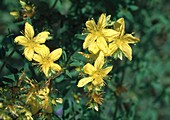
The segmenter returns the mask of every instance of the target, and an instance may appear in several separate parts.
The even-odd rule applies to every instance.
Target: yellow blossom
[[[139,38],[137,38],[133,36],[131,35],[133,34],[125,34],[125,23],[123,18],[120,18],[114,25],[115,30],[119,32],[119,36],[114,38],[113,40],[114,41],[110,43],[109,46],[109,50],[106,56],[110,56],[116,52],[117,52],[118,50],[119,54],[121,53],[122,54],[122,53],[130,60],[132,60],[132,50],[130,46],[129,45],[129,44],[133,44],[139,41]],[[122,55],[117,55],[120,56],[120,60]],[[119,52],[120,50],[121,52]]]
[[[113,37],[117,36],[117,34],[118,32],[112,29],[105,28],[107,24],[107,21],[106,14],[101,14],[101,15],[97,24],[95,23],[94,19],[89,20],[86,22],[86,26],[89,33],[86,37],[84,42],[83,45],[83,49],[84,49],[88,48],[89,52],[94,53],[92,54],[96,54],[100,50],[104,52],[105,54],[108,50],[108,47],[107,42],[111,42],[113,38]]]
[[[46,76],[47,77],[49,77],[49,71],[60,71],[61,69],[61,68],[58,64],[54,63],[55,61],[59,59],[62,53],[62,49],[60,48],[56,49],[50,53],[50,51],[48,47],[44,46],[42,47],[36,51],[37,53],[36,55],[35,53],[33,59],[40,65],[42,70]]]
[[[34,30],[32,26],[27,22],[25,24],[25,30],[23,36],[17,36],[14,41],[14,42],[18,43],[20,45],[24,46],[24,54],[26,58],[30,61],[32,61],[33,56],[35,51],[41,47],[43,46],[40,44],[44,43],[45,43],[45,42],[48,37],[48,36],[50,33],[46,31],[44,31],[40,33],[36,36],[34,38]]]
[[[83,78],[79,81],[77,86],[80,87],[82,87],[91,82],[93,82],[91,83],[95,86],[100,85],[98,86],[103,86],[104,84],[104,82],[103,77],[104,77],[112,70],[112,66],[102,69],[104,68],[102,68],[104,64],[104,56],[103,52],[100,52],[99,55],[94,64],[94,66],[89,63],[88,63],[83,67],[84,73],[88,74],[90,76]]]

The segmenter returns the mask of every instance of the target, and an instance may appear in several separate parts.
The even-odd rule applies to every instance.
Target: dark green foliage
[[[53,120],[61,119],[66,120],[169,120],[170,116],[170,66],[170,57],[169,53],[170,39],[170,17],[169,13],[170,9],[170,1],[166,0],[94,0],[25,0],[30,5],[34,4],[36,8],[35,15],[31,18],[23,18],[21,13],[19,19],[14,19],[14,17],[9,14],[13,10],[22,12],[21,6],[17,0],[1,0],[0,4],[0,81],[0,103],[7,104],[8,98],[13,99],[20,99],[10,95],[4,96],[4,92],[17,87],[17,82],[23,71],[26,73],[29,78],[34,79],[39,82],[44,81],[44,77],[43,73],[40,73],[38,68],[24,58],[22,47],[14,43],[14,38],[19,35],[21,30],[24,30],[24,24],[26,21],[32,24],[35,30],[36,35],[40,32],[46,30],[50,32],[50,39],[45,44],[49,47],[51,51],[57,48],[61,47],[63,50],[62,56],[58,62],[64,70],[62,72],[57,78],[52,81],[53,89],[51,94],[52,98],[63,97],[63,104],[58,106],[56,105],[53,106],[53,114],[45,116],[38,117],[38,115],[34,115],[34,119],[40,120],[47,117]],[[125,57],[122,61],[114,59],[112,72],[110,73],[106,82],[104,97],[104,101],[98,112],[87,108],[86,103],[88,101],[86,93],[84,93],[82,88],[77,88],[77,82],[82,78],[81,69],[87,60],[76,52],[83,51],[82,46],[85,36],[81,35],[85,27],[85,22],[91,18],[98,19],[101,13],[104,13],[112,15],[111,19],[116,20],[121,17],[125,17],[126,29],[127,33],[135,32],[135,36],[140,37],[140,42],[133,46],[133,58],[130,63]],[[62,115],[58,117],[55,112],[60,109],[64,110]],[[3,112],[0,104],[0,113]],[[18,103],[14,100],[19,105],[24,103]]]

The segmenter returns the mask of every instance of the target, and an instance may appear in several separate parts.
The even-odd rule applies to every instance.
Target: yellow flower
[[[118,32],[114,30],[105,28],[107,23],[107,21],[106,14],[101,14],[101,15],[97,24],[96,26],[96,24],[94,20],[95,19],[89,20],[86,22],[87,31],[88,29],[89,33],[88,35],[87,35],[83,44],[83,49],[84,49],[88,48],[89,52],[94,53],[92,54],[96,54],[100,50],[104,52],[105,54],[108,50],[108,47],[107,42],[111,42],[113,39],[113,37],[117,36],[117,34]]]
[[[125,23],[123,18],[118,19],[120,20],[116,20],[118,21],[114,24],[115,30],[119,32],[119,36],[114,38],[112,43],[109,44],[109,50],[107,54],[109,56],[110,56],[116,52],[117,50],[119,53],[119,49],[129,60],[132,60],[132,50],[130,46],[128,45],[130,44],[134,43],[133,44],[139,41],[139,38],[137,38],[133,36],[131,35],[133,34],[125,34]],[[117,55],[120,56],[121,59],[121,55]]]
[[[112,70],[112,66],[102,69],[104,68],[102,68],[104,64],[104,56],[103,52],[100,52],[99,55],[94,64],[94,66],[89,63],[88,63],[83,67],[84,73],[88,74],[89,76],[90,77],[86,77],[82,79],[79,81],[77,86],[80,87],[82,87],[91,82],[93,82],[91,83],[95,86],[99,85],[102,86],[104,85],[104,82],[103,77],[104,77]]]
[[[50,53],[50,51],[48,47],[44,46],[42,47],[36,51],[37,53],[36,55],[35,53],[33,59],[40,65],[42,70],[46,76],[47,77],[49,77],[49,72],[52,71],[60,71],[61,69],[61,67],[57,64],[53,62],[57,60],[60,58],[60,57],[62,53],[62,49],[60,48],[56,49]]]
[[[36,36],[34,38],[34,30],[32,26],[27,22],[25,24],[25,30],[23,35],[25,36],[17,36],[14,41],[15,42],[19,44],[20,45],[24,46],[24,54],[26,58],[30,61],[32,61],[33,56],[35,51],[41,47],[43,46],[40,44],[44,43],[45,43],[45,42],[48,37],[48,36],[50,33],[46,31],[40,33]]]

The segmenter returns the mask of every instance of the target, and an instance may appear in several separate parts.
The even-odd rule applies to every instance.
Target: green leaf
[[[73,66],[78,67],[82,65],[82,63],[78,61],[72,61],[74,62],[70,63],[70,66]]]
[[[63,77],[65,76],[61,75],[60,76],[55,79],[55,80],[58,84],[60,82],[65,78]]]
[[[85,35],[79,34],[75,34],[75,38],[79,39],[84,41],[86,37]]]
[[[130,5],[128,6],[130,10],[131,9],[133,11],[135,11],[139,9],[139,7],[135,5]]]
[[[67,70],[66,71],[66,75],[70,77],[71,79],[72,77],[71,73]]]
[[[8,68],[8,69],[11,73],[16,74],[18,71],[18,69],[13,67],[11,64],[6,64],[6,68]]]
[[[12,74],[9,75],[3,76],[2,78],[2,82],[3,84],[7,84],[10,85],[12,81],[13,83],[15,80],[15,76]]]

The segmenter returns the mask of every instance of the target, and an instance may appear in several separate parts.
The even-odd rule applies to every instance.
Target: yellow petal
[[[40,55],[36,54],[34,54],[33,59],[34,60],[37,62],[39,62],[41,65],[43,63],[43,59]]]
[[[94,80],[93,79],[92,77],[87,77],[85,78],[84,78],[79,81],[77,86],[79,87],[83,87],[84,86],[90,82]]]
[[[125,41],[127,41],[127,43],[134,43],[139,42],[139,38],[132,36],[132,34],[126,34],[121,38]]]
[[[83,44],[83,49],[85,49],[95,42],[95,41],[97,38],[98,37],[90,33],[86,36],[84,43]]]
[[[27,46],[27,42],[28,42],[27,38],[23,36],[19,36],[15,38],[14,41],[15,42],[19,44],[20,45]]]
[[[42,56],[42,58],[45,58],[49,56],[50,52],[49,48],[48,47],[44,45],[41,45],[35,48],[35,52]]]
[[[88,48],[88,51],[93,54],[97,54],[99,51],[99,49],[96,42],[92,43]]]
[[[96,24],[94,20],[92,19],[93,20],[88,20],[86,23],[87,30],[91,32],[92,32],[96,31],[97,27],[96,29]]]
[[[97,24],[98,29],[101,29],[105,28],[106,24],[106,14],[103,13],[103,15],[102,13]]]
[[[125,25],[124,18],[121,18],[117,20],[114,25],[115,31],[116,29],[119,33],[120,31],[120,36],[123,36],[125,31]]]
[[[46,45],[42,44],[43,45],[37,44],[34,46],[34,51],[37,53],[41,53],[44,48],[44,47],[48,47]]]
[[[58,60],[61,56],[62,52],[62,50],[63,49],[59,48],[57,49],[56,49],[49,54],[49,56],[50,60],[54,61]]]
[[[52,63],[51,65],[51,69],[58,72],[59,70],[60,72],[62,68],[57,64],[56,63]]]
[[[128,43],[122,43],[122,45],[118,47],[120,48],[120,49],[127,58],[131,61],[132,59],[132,50],[130,46],[129,47]]]
[[[111,71],[113,67],[111,66],[104,69],[101,69],[100,72],[102,77],[104,77]]]
[[[50,33],[46,31],[40,33],[34,38],[35,42],[40,43],[45,43],[45,42],[48,37]]]
[[[102,78],[101,77],[96,77],[93,81],[92,83],[94,86],[101,85],[99,84],[104,85],[104,82]]]
[[[63,103],[63,99],[61,98],[56,98],[56,102],[62,104]]]
[[[26,47],[24,50],[24,54],[26,58],[30,61],[32,61],[32,60],[34,53],[34,49],[29,47]]]
[[[25,24],[25,33],[24,33],[27,38],[32,39],[34,35],[34,30],[32,26],[27,22]]]
[[[110,42],[114,40],[114,38],[118,37],[120,33],[114,30],[110,29],[104,29],[103,28],[102,33],[107,42]]]
[[[92,75],[95,71],[95,70],[94,66],[89,63],[88,63],[83,67],[84,73],[85,73],[89,75]]]
[[[108,53],[107,51],[107,56],[110,56],[115,53],[118,48],[117,44],[114,42],[113,42],[109,44]]]
[[[99,37],[96,42],[99,49],[101,50],[105,53],[107,53],[108,49],[108,47],[105,39],[103,38],[105,37]]]
[[[102,68],[102,67],[104,64],[104,55],[102,51],[99,53],[99,55],[94,64],[94,66],[97,70]]]
[[[48,74],[50,66],[50,64],[47,65],[43,65],[41,66],[42,70],[47,78],[49,75]]]

